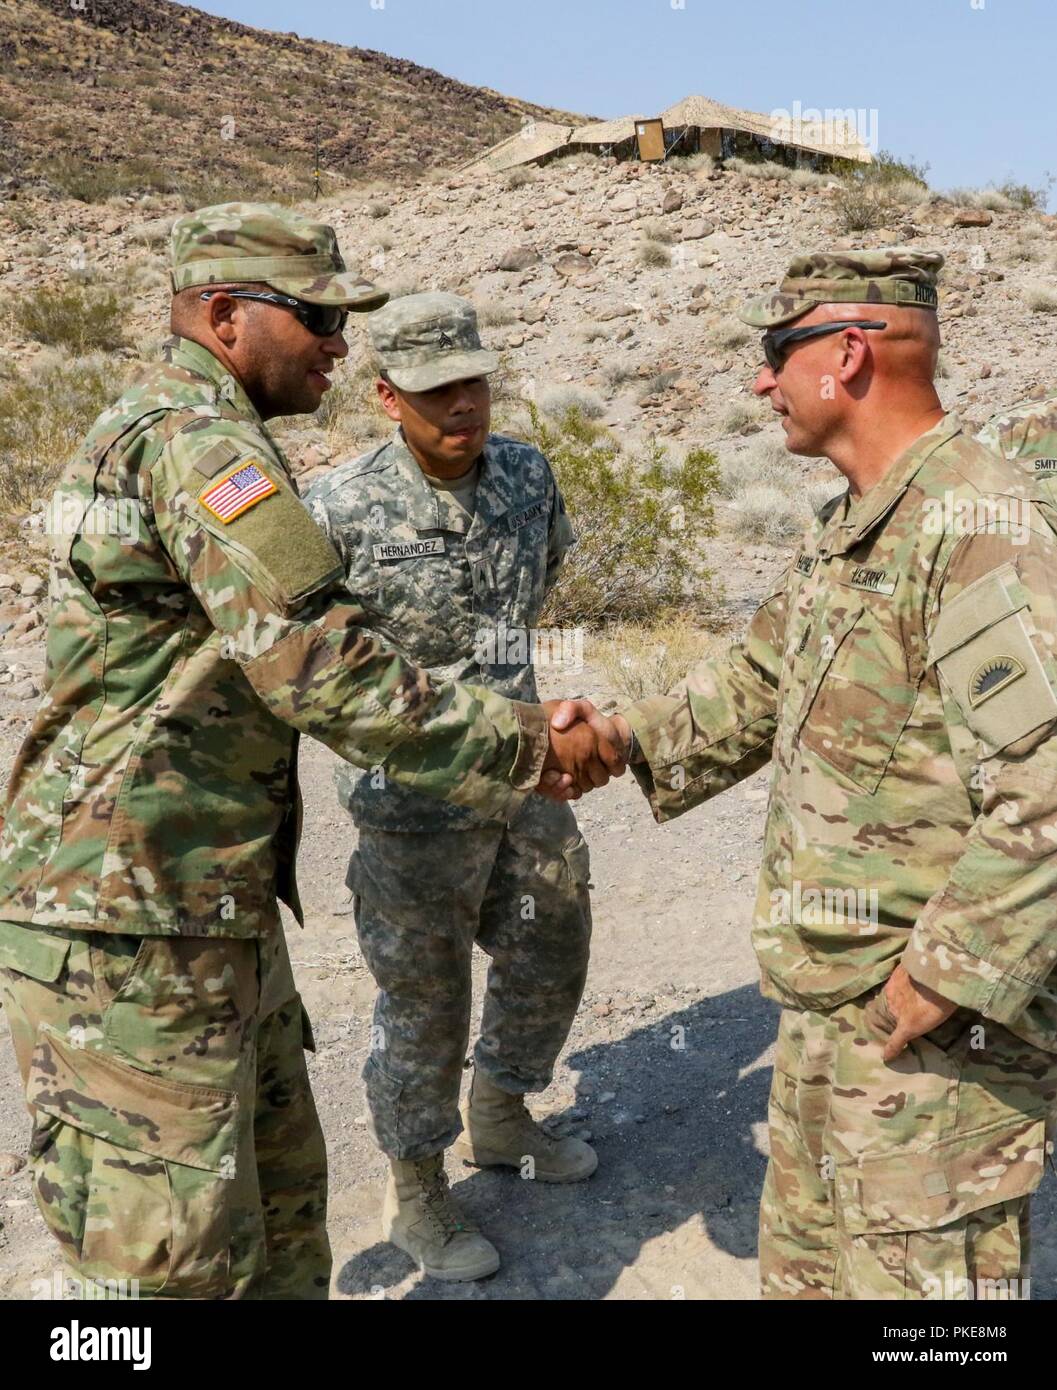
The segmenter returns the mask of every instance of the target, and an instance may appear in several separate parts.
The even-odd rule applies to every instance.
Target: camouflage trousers
[[[588,850],[570,809],[533,796],[511,824],[431,833],[403,833],[363,828],[348,870],[361,948],[379,989],[374,1014],[371,1051],[363,1074],[376,1142],[389,1157],[408,1159],[429,1156],[446,1148],[462,1130],[457,1105],[469,1038],[472,948],[475,942],[491,957],[474,1062],[501,1089],[516,1094],[545,1089],[575,1016],[586,978],[591,927]]]
[[[133,1298],[327,1298],[331,1261],[326,1229],[326,1160],[323,1139],[308,1082],[303,1047],[312,1047],[310,1028],[295,988],[282,928],[277,920],[274,934],[264,939],[215,939],[44,931],[0,922],[0,986],[33,1124],[30,1161],[37,1202],[68,1267],[75,1292],[108,1289]]]
[[[1057,1057],[1034,1048],[995,1023],[960,1008],[938,1029],[917,1039],[893,1063],[882,1062],[882,1046],[894,1023],[878,989],[826,1012],[785,1010],[781,1017],[769,1107],[770,1156],[759,1213],[761,1296],[776,1299],[1009,1299],[1029,1297],[1029,1195],[1041,1182],[1057,1087]]]

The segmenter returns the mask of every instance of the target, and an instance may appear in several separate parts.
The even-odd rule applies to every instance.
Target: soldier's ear
[[[389,381],[380,375],[376,380],[376,390],[383,409],[389,418],[397,422],[401,421],[401,407],[400,398],[397,392]]]
[[[209,325],[216,338],[227,346],[233,345],[237,336],[234,318],[239,302],[223,292],[212,293],[205,305]]]

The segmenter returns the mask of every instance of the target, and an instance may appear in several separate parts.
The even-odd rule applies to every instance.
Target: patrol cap
[[[179,218],[172,227],[170,249],[171,280],[174,292],[193,286],[260,281],[281,292],[313,304],[342,306],[353,311],[369,311],[385,304],[389,295],[346,268],[332,227],[310,221],[288,209],[274,204],[234,202],[198,209]]]
[[[491,373],[498,369],[499,359],[495,353],[482,348],[478,330],[476,311],[470,302],[456,295],[440,292],[425,292],[396,298],[369,317],[368,326],[378,365],[398,389],[415,392],[430,390],[456,381]]]
[[[778,289],[751,300],[738,312],[742,322],[764,330],[785,324],[824,303],[891,304],[936,310],[938,302],[936,280],[944,261],[943,254],[901,247],[854,251],[826,251],[794,257]]]

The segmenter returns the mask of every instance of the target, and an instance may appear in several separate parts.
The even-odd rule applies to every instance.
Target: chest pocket
[[[913,709],[924,670],[923,654],[917,642],[905,648],[890,630],[886,611],[876,611],[872,603],[853,606],[820,642],[816,668],[806,690],[800,712],[800,743],[813,754],[872,795],[877,790]]]

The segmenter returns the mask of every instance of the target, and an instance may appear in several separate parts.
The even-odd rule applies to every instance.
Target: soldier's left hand
[[[889,978],[882,992],[885,1004],[896,1023],[883,1051],[883,1061],[892,1061],[901,1054],[912,1040],[936,1028],[952,1015],[958,1006],[933,990],[916,982],[900,963]]]

